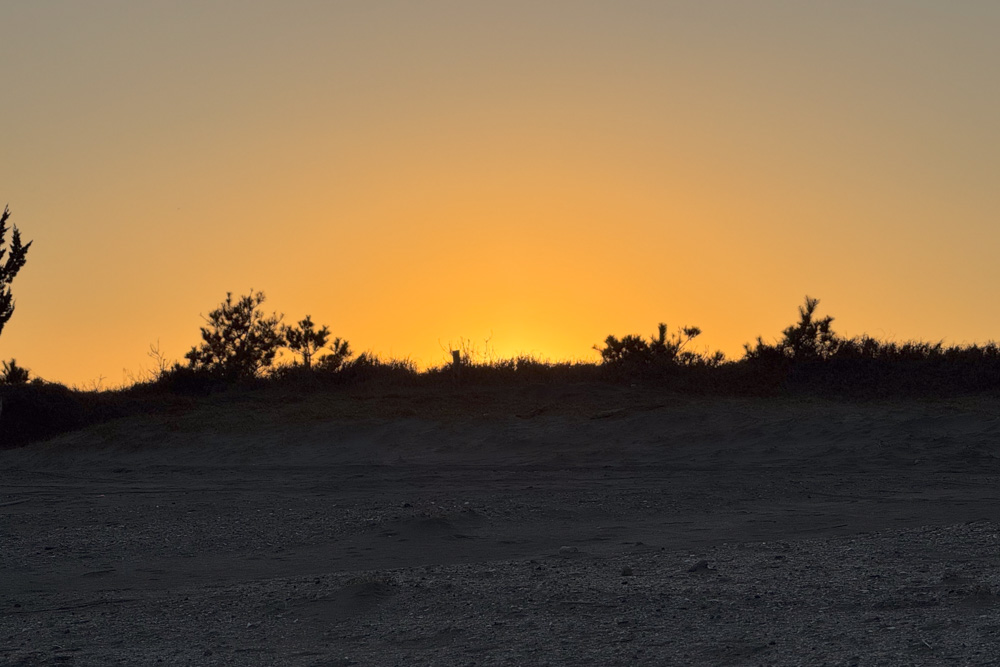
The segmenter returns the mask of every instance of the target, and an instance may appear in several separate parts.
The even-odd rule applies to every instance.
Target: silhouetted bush
[[[675,378],[683,374],[679,370],[697,367],[719,367],[724,361],[724,355],[720,352],[701,354],[685,349],[691,341],[701,334],[699,327],[683,327],[668,337],[668,326],[660,322],[657,334],[650,337],[648,341],[637,335],[627,335],[619,339],[612,335],[607,336],[604,347],[593,346],[601,355],[606,377],[614,379],[646,379],[670,377]]]
[[[341,384],[371,383],[373,382],[391,384],[395,383],[404,384],[412,384],[417,381],[419,374],[414,363],[408,360],[391,359],[385,360],[372,353],[365,352],[333,369],[318,369],[318,375],[328,383]]]
[[[340,367],[351,355],[350,347],[347,341],[337,337],[328,346],[330,332],[326,324],[317,331],[309,315],[293,327],[283,326],[281,330],[286,346],[293,352],[301,356],[301,365],[308,369],[313,367],[313,357],[326,348],[331,352],[319,358],[317,365],[323,371],[337,371]]]
[[[331,353],[321,356],[316,365],[317,370],[324,373],[334,373],[340,371],[345,363],[349,360],[352,354],[348,341],[336,337],[333,342],[326,347]]]
[[[24,384],[28,382],[30,378],[30,372],[28,369],[18,366],[15,359],[12,358],[9,362],[4,361],[0,370],[0,383],[7,384]]]
[[[286,346],[295,353],[301,356],[303,366],[308,369],[312,367],[312,357],[321,349],[325,347],[330,333],[326,324],[317,330],[309,315],[292,327],[282,325],[281,330]]]
[[[743,390],[748,390],[752,393],[771,394],[790,390],[793,385],[803,385],[803,379],[811,376],[818,363],[829,361],[836,353],[842,341],[836,335],[831,326],[834,318],[829,316],[819,319],[813,319],[820,300],[806,296],[804,306],[798,307],[799,321],[783,330],[782,339],[772,345],[766,344],[759,335],[755,343],[744,345],[745,354],[739,363],[743,368],[733,373]]]
[[[941,396],[1000,390],[1000,349],[994,344],[946,347],[941,343],[911,341],[903,343],[883,342],[866,337],[841,340],[836,354],[821,363],[806,364],[795,369],[789,380],[792,387],[830,395],[883,397],[888,396]]]
[[[223,389],[228,385],[220,375],[201,368],[196,368],[176,364],[172,367],[160,373],[158,377],[153,384],[173,394],[192,396],[204,396]]]
[[[80,428],[86,424],[89,412],[80,394],[58,384],[36,381],[29,383],[0,386],[0,448],[17,447],[64,432]]]
[[[841,342],[831,327],[834,318],[829,316],[818,320],[812,318],[820,300],[811,298],[807,295],[803,306],[799,307],[799,322],[785,329],[781,340],[773,346],[765,344],[759,336],[754,346],[745,344],[745,360],[773,363],[780,358],[786,358],[798,363],[829,359],[836,353]]]
[[[755,345],[745,345],[746,355],[739,363],[744,369],[736,374],[746,384],[756,383],[766,391],[806,393],[855,398],[901,396],[940,396],[1000,390],[1000,348],[994,343],[961,347],[919,341],[887,342],[864,336],[847,339],[838,337],[831,327],[832,317],[813,319],[818,300],[806,297],[805,305],[799,308],[800,321],[784,330],[782,340],[770,346],[758,337]]]
[[[267,317],[259,308],[266,298],[263,292],[256,292],[242,297],[234,303],[231,293],[227,293],[226,300],[206,318],[208,326],[201,328],[202,343],[200,347],[194,347],[185,355],[192,370],[203,372],[229,382],[257,378],[261,371],[271,366],[278,351],[285,341],[279,328],[281,316],[276,314]]]

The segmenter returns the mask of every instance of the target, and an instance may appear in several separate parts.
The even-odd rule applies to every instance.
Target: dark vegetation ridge
[[[596,347],[600,362],[552,362],[528,356],[500,359],[465,342],[451,351],[452,362],[419,372],[410,360],[385,360],[369,352],[354,355],[347,340],[332,338],[328,326],[317,327],[309,315],[291,326],[282,323],[283,315],[263,312],[264,293],[252,292],[235,300],[231,294],[205,318],[200,343],[185,354],[185,363],[170,363],[155,345],[149,350],[157,368],[121,387],[106,391],[83,391],[35,378],[13,358],[0,366],[0,448],[16,447],[90,424],[128,415],[165,412],[234,392],[265,392],[269,403],[303,395],[357,390],[391,392],[401,388],[438,396],[459,390],[460,404],[478,410],[471,389],[480,388],[516,394],[525,386],[591,385],[595,395],[615,385],[643,388],[658,393],[743,396],[819,395],[850,399],[954,396],[1000,390],[1000,348],[995,344],[944,347],[943,343],[881,341],[867,336],[846,339],[834,333],[831,316],[817,317],[818,300],[806,297],[797,322],[786,328],[777,342],[768,344],[759,336],[739,360],[727,360],[721,352],[705,353],[692,351],[689,344],[702,333],[698,327],[683,327],[672,332],[662,322],[653,337],[610,335]],[[16,225],[6,243],[10,211],[5,207],[0,217],[0,334],[15,308],[10,285],[26,261],[32,242],[23,243]],[[276,363],[284,349],[294,358],[291,362]]]
[[[955,346],[924,342],[885,342],[866,336],[843,339],[832,328],[833,317],[816,315],[818,300],[806,297],[795,322],[772,344],[758,337],[737,360],[727,360],[721,352],[695,352],[690,343],[702,333],[697,327],[683,327],[672,332],[662,323],[652,337],[610,335],[596,349],[599,362],[552,362],[528,356],[498,358],[463,341],[447,363],[420,372],[410,360],[384,359],[370,353],[354,354],[346,340],[331,338],[328,326],[317,327],[308,315],[293,326],[282,324],[282,316],[263,312],[264,293],[254,292],[235,300],[231,293],[205,320],[200,343],[185,355],[185,363],[169,363],[155,346],[150,349],[158,367],[126,386],[108,390],[78,390],[32,377],[12,359],[0,372],[0,448],[15,447],[101,421],[139,414],[165,414],[239,397],[240,401],[293,402],[321,394],[363,396],[451,397],[453,405],[465,406],[473,414],[482,407],[472,395],[515,395],[526,387],[589,388],[596,396],[622,386],[629,388],[627,400],[641,401],[643,395],[818,396],[852,400],[878,398],[936,398],[1000,391],[1000,348],[995,344]],[[287,350],[295,360],[277,363],[280,351]],[[526,409],[511,402],[511,411]]]

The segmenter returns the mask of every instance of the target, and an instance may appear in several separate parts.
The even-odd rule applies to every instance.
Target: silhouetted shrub
[[[326,373],[334,373],[340,371],[345,363],[349,360],[352,354],[348,341],[336,337],[333,342],[327,347],[331,353],[321,356],[316,365],[317,370]]]
[[[5,361],[2,364],[2,370],[0,370],[0,383],[7,384],[24,384],[28,382],[30,377],[30,372],[28,369],[18,366],[15,359],[12,358],[9,362]]]
[[[822,363],[808,364],[796,369],[789,381],[795,386],[819,393],[847,396],[941,396],[1000,390],[1000,349],[994,344],[946,347],[941,343],[910,341],[902,343],[882,342],[865,336],[841,341],[836,353]]]
[[[283,326],[281,330],[287,347],[302,358],[302,365],[307,369],[312,367],[313,357],[327,346],[330,334],[329,328],[325,325],[317,331],[309,315],[292,327]],[[337,337],[329,345],[330,353],[320,357],[317,364],[323,370],[328,372],[338,370],[351,354],[348,342]]]
[[[225,388],[228,383],[218,374],[213,373],[203,368],[195,368],[174,363],[174,366],[160,373],[158,378],[153,384],[173,394],[192,396],[203,396]]]
[[[390,384],[396,383],[403,384],[412,384],[418,379],[419,374],[415,365],[412,361],[395,359],[384,360],[369,352],[365,352],[342,364],[334,370],[320,370],[319,376],[329,382],[340,384],[368,383],[375,382]]]
[[[637,379],[668,375],[675,375],[678,368],[705,367],[716,367],[722,364],[725,358],[720,351],[710,355],[704,355],[685,349],[689,343],[702,333],[698,327],[683,327],[668,337],[668,329],[666,324],[660,322],[657,335],[651,336],[648,341],[637,335],[627,335],[619,339],[612,335],[607,336],[604,347],[593,346],[601,355],[603,364],[611,377]]]
[[[766,363],[774,363],[781,357],[797,362],[808,362],[828,359],[836,353],[840,342],[831,326],[834,318],[829,316],[818,320],[812,318],[820,300],[811,298],[807,295],[803,306],[799,307],[799,322],[785,329],[782,340],[770,347],[758,336],[755,346],[745,345],[745,359],[749,361],[760,361]]]
[[[285,341],[279,329],[281,316],[276,314],[266,317],[259,308],[265,301],[264,292],[256,292],[242,297],[234,303],[231,293],[227,293],[226,300],[205,319],[209,326],[201,328],[202,343],[200,347],[194,347],[185,355],[192,370],[206,373],[229,382],[256,378],[262,370],[271,366],[278,351]]]
[[[818,300],[806,297],[805,305],[799,308],[800,322],[784,330],[782,340],[773,345],[766,344],[758,337],[755,346],[745,345],[746,355],[738,364],[746,368],[739,373],[741,380],[779,391],[859,398],[899,396],[939,396],[1000,390],[1000,348],[995,344],[945,347],[942,342],[909,341],[902,343],[880,341],[867,336],[846,339],[838,337],[832,329],[832,317],[813,319]]]
[[[61,385],[37,381],[29,383],[0,386],[0,448],[17,447],[84,426],[87,422],[88,410],[78,394]]]

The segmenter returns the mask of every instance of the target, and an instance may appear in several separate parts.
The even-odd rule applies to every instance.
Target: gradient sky
[[[590,347],[610,334],[653,333],[658,321],[703,328],[699,344],[736,356],[757,334],[772,340],[792,321],[805,293],[817,297],[841,334],[970,342],[1000,338],[1000,311],[991,297],[1000,280],[1000,2],[986,1],[510,1],[43,1],[0,4],[0,197],[33,249],[13,286],[17,310],[0,337],[0,358],[14,358],[44,378],[84,386],[102,377],[107,387],[147,368],[150,342],[177,360],[197,341],[202,318],[230,292],[261,290],[290,323],[309,314],[355,347],[431,365],[446,361],[448,342],[489,338],[496,353],[597,360]]]

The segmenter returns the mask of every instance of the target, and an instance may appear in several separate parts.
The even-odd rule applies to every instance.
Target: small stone
[[[559,550],[559,554],[563,556],[571,555],[578,553],[579,549],[574,546],[561,546]]]
[[[701,560],[688,568],[687,572],[702,572],[710,570],[707,560]]]

